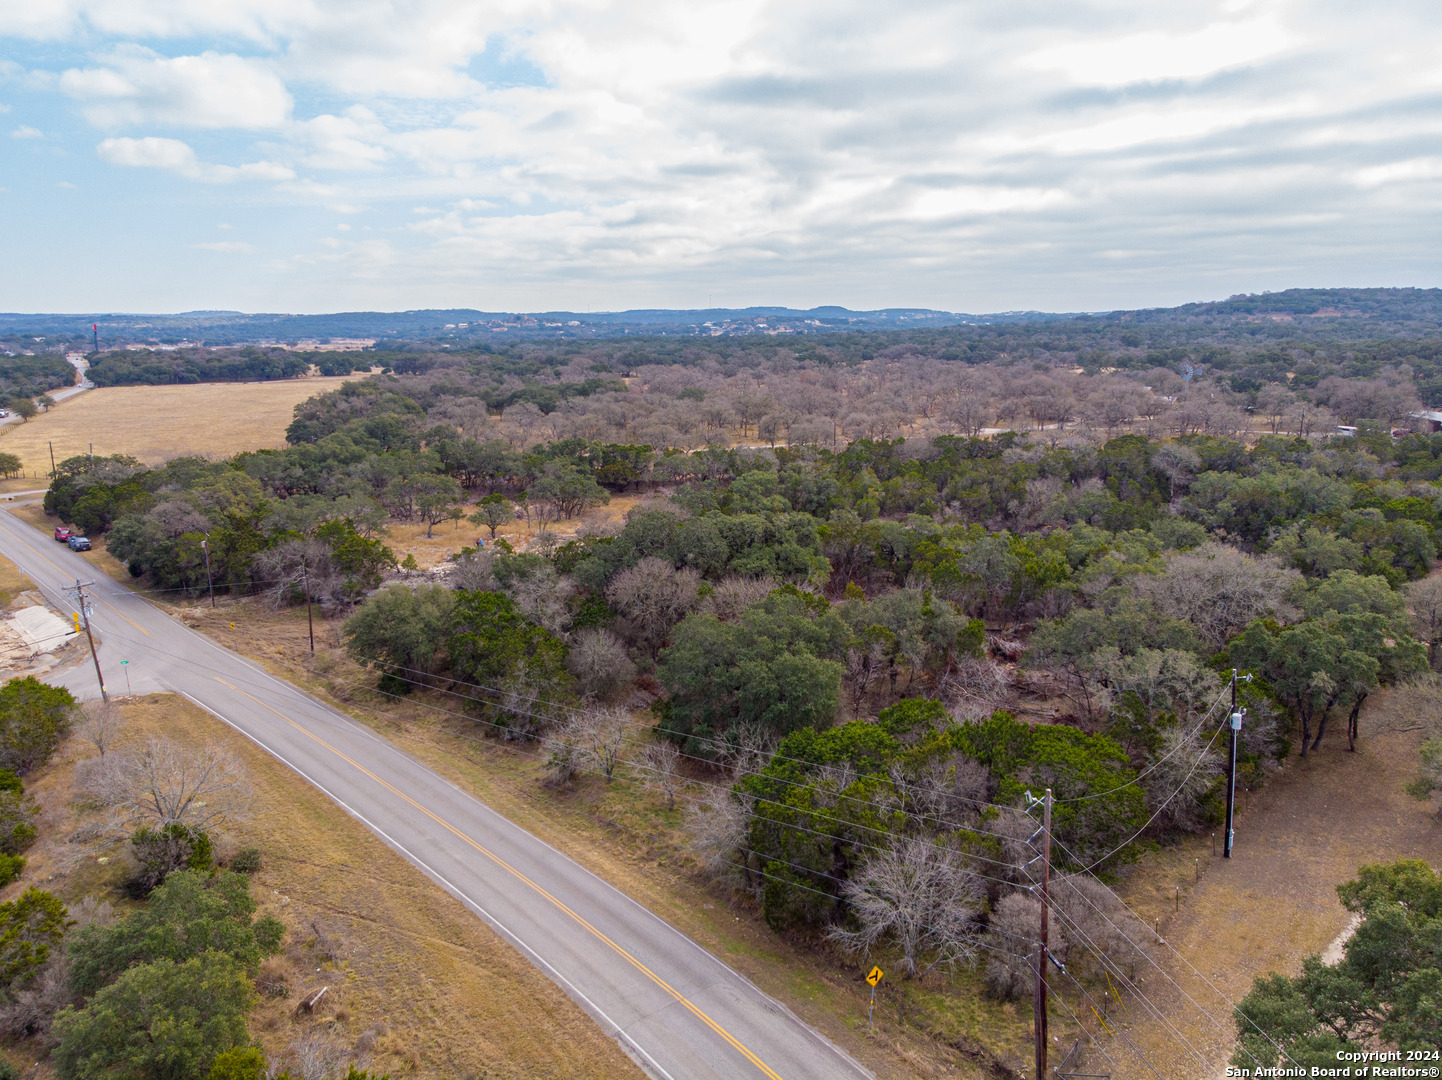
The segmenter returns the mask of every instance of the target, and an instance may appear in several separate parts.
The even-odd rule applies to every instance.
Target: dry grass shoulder
[[[281,447],[296,404],[348,381],[345,377],[304,377],[295,379],[253,383],[216,383],[157,386],[102,387],[76,395],[29,421],[0,427],[0,450],[18,455],[27,471],[48,475],[52,440],[56,461],[93,451],[98,455],[128,454],[152,466],[179,455],[229,456],[244,450]]]
[[[275,1061],[302,1038],[322,1039],[369,1056],[374,1068],[397,1077],[473,1078],[639,1078],[642,1074],[566,995],[466,909],[318,791],[231,728],[176,696],[154,695],[125,703],[122,743],[161,732],[189,747],[224,745],[243,761],[254,784],[253,813],[221,847],[254,846],[263,850],[264,865],[253,881],[262,911],[279,917],[289,928],[285,951],[262,967],[262,1003],[251,1017],[251,1032]],[[26,785],[42,806],[41,839],[31,851],[23,879],[6,891],[12,895],[31,884],[50,890],[72,905],[88,895],[125,906],[118,888],[127,873],[123,852],[69,842],[88,815],[73,799],[74,766],[95,753],[89,745],[73,740]],[[301,995],[329,986],[324,1007],[314,1016],[295,1015]]]

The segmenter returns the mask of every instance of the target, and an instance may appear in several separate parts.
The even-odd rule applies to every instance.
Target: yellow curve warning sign
[[[882,979],[885,973],[878,966],[874,966],[866,977],[866,982],[874,988]]]

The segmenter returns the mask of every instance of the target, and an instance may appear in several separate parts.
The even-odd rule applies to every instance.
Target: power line
[[[746,846],[738,846],[738,850],[754,855],[764,860],[785,865],[812,876],[845,885],[847,883],[837,878],[830,874],[780,858],[775,853],[769,854],[760,852]],[[822,833],[791,822],[779,821],[770,818],[771,823],[786,828],[804,832],[830,839],[843,841],[861,848],[878,852],[886,849],[851,838],[837,837],[831,834]],[[835,894],[811,888],[800,883],[777,877],[765,871],[764,866],[760,869],[748,867],[747,872],[812,892],[834,902],[837,898]],[[504,725],[500,725],[481,720],[467,714],[422,702],[417,701],[412,702],[423,707],[465,720],[471,723],[478,723],[502,731],[507,730]],[[142,645],[144,649],[157,655],[169,658],[199,669],[199,665],[185,657],[178,656],[153,647]],[[371,692],[377,693],[401,701],[401,696],[360,684],[347,681],[346,685]],[[983,880],[992,881],[1013,888],[1015,883],[978,872],[973,869],[968,872]],[[1027,957],[1014,953],[1008,953],[1004,950],[1000,950],[979,941],[970,942],[982,948],[989,948],[993,951],[1018,957],[1026,961]],[[518,747],[508,746],[509,751],[538,759],[540,754],[530,754]],[[1133,988],[1135,993],[1144,1001],[1151,1011],[1156,1011],[1155,1006],[1151,1004],[1139,990]],[[1084,944],[1103,957],[1104,967],[1106,962],[1105,957],[1096,946],[1088,941]],[[997,933],[1012,937],[1016,936],[993,926],[992,929]],[[885,835],[891,835],[867,826],[858,826]],[[238,679],[238,681],[260,688],[259,685],[243,679]],[[966,826],[955,825],[954,823],[945,823],[952,827],[965,830]],[[628,761],[627,764],[632,767],[639,767],[637,762]],[[886,809],[878,804],[867,803],[871,806]],[[1014,865],[1009,863],[997,863],[1008,866]],[[823,820],[827,820],[825,816],[818,814]],[[1030,845],[1028,841],[1019,841],[1026,844]],[[813,766],[816,763],[805,763]],[[1120,972],[1118,972],[1119,977],[1123,977]],[[996,862],[989,859],[985,861]],[[644,765],[639,768],[645,769]],[[772,801],[763,799],[762,801]]]
[[[1178,740],[1177,745],[1166,754],[1156,760],[1133,779],[1108,790],[1068,799],[1055,800],[1056,804],[1067,804],[1081,802],[1103,797],[1136,785],[1164,762],[1185,748],[1187,741],[1198,733],[1205,724],[1208,718],[1227,692],[1223,690],[1213,704],[1207,708],[1198,722],[1188,734],[1186,740]]]
[[[1253,1020],[1232,1003],[1223,992],[1165,939],[1158,935],[1158,942],[1180,960],[1239,1016],[1245,1020],[1293,1064],[1297,1065],[1284,1048]],[[1143,952],[1149,963],[1204,1016],[1221,1032],[1226,1033],[1228,1029],[1178,984],[1175,979],[1148,954]],[[1144,925],[1144,920],[1113,890],[1088,870],[1087,875],[1097,882],[1126,911]],[[1095,905],[1085,894],[1081,893],[1083,899],[1119,934],[1134,948],[1140,949],[1110,918],[1103,910]],[[1058,846],[1066,847],[1058,841]]]

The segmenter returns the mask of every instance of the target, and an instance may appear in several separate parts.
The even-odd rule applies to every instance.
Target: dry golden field
[[[50,463],[48,443],[53,440],[56,461],[88,452],[92,443],[95,454],[129,454],[152,466],[184,453],[223,457],[245,450],[281,447],[296,403],[343,384],[345,377],[307,377],[282,381],[98,388],[81,393],[27,422],[0,427],[0,451],[18,454],[28,473],[48,474]]]

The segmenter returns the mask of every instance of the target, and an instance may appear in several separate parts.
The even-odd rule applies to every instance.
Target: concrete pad
[[[60,647],[77,635],[72,625],[46,608],[35,606],[20,609],[8,620],[11,626],[35,652],[49,652]]]

